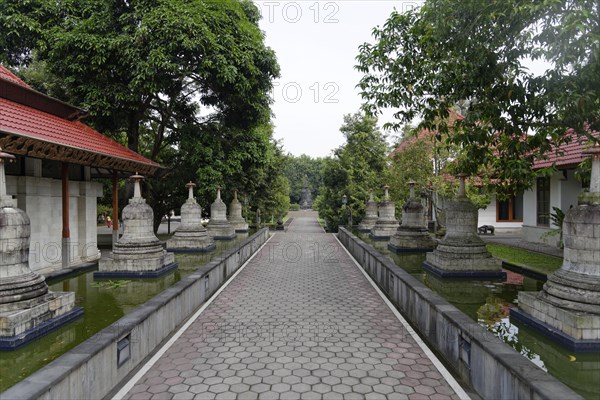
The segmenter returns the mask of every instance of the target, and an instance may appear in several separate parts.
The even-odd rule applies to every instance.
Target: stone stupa
[[[249,227],[248,224],[242,215],[242,205],[239,201],[237,197],[237,189],[234,192],[234,198],[231,202],[229,208],[229,215],[228,220],[230,224],[235,228],[235,232],[242,233],[248,232]]]
[[[13,350],[82,315],[83,309],[75,306],[75,294],[71,292],[50,292],[43,276],[32,271],[29,265],[30,220],[27,214],[17,207],[17,201],[7,194],[4,162],[13,162],[15,157],[0,150],[0,350]]]
[[[501,261],[491,256],[482,240],[477,233],[478,210],[466,196],[465,181],[465,174],[459,175],[460,183],[458,193],[455,200],[449,201],[446,210],[446,217],[447,233],[433,252],[427,254],[426,259],[423,265],[426,270],[443,277],[499,278],[506,278],[506,273],[501,270]]]
[[[308,177],[304,174],[303,181],[303,187],[301,191],[301,196],[300,201],[301,209],[308,209],[312,208],[313,201],[312,200],[312,194],[309,186]]]
[[[365,211],[365,215],[359,224],[357,229],[361,232],[370,232],[373,227],[377,221],[378,217],[378,208],[377,204],[374,200],[372,191],[370,192],[370,196],[366,204]]]
[[[155,236],[153,228],[153,211],[141,194],[140,182],[144,179],[141,175],[135,174],[129,178],[134,181],[134,196],[129,200],[129,204],[122,210],[122,215],[124,230],[123,234],[114,246],[110,256],[99,261],[99,271],[94,273],[94,277],[157,277],[177,268],[173,253],[165,251],[160,240]]]
[[[389,199],[389,186],[385,185],[384,188],[384,201],[378,205],[378,218],[370,233],[370,237],[376,240],[389,240],[391,236],[395,234],[399,224],[395,217],[395,204]]]
[[[227,207],[221,198],[221,189],[220,186],[217,190],[217,196],[215,200],[211,205],[211,213],[209,222],[207,226],[208,232],[211,237],[216,240],[232,240],[236,238],[235,228],[231,225],[227,219]]]
[[[217,248],[214,242],[208,234],[207,229],[203,226],[202,221],[201,208],[194,197],[193,190],[196,185],[190,181],[186,186],[188,189],[188,198],[185,203],[181,206],[181,223],[174,233],[171,239],[167,240],[167,249],[176,252],[206,252]]]
[[[402,223],[390,240],[388,244],[389,249],[396,252],[424,252],[433,250],[438,243],[430,236],[426,226],[425,211],[420,198],[416,197],[414,189],[416,182],[409,180],[410,192],[410,197],[403,206]]]
[[[597,145],[584,153],[592,154],[592,169],[589,192],[582,192],[578,199],[578,205],[567,212],[563,222],[564,256],[563,264],[559,270],[549,275],[547,281],[540,292],[520,292],[518,296],[518,309],[511,309],[511,315],[576,352],[600,352],[600,146]]]

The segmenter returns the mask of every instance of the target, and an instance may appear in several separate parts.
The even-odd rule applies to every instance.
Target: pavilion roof
[[[154,175],[161,165],[142,156],[79,121],[86,113],[82,110],[36,91],[7,69],[0,64],[0,146],[5,152],[37,158],[60,161],[117,171]]]

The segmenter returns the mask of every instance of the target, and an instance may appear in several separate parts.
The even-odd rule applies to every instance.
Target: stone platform
[[[511,308],[510,316],[542,333],[573,352],[585,352],[596,353],[600,352],[600,340],[595,338],[600,327],[600,315],[589,316],[582,313],[554,306],[538,297],[538,292],[519,292],[519,308]]]
[[[14,350],[47,333],[83,315],[83,308],[73,306],[76,295],[72,292],[49,292],[37,298],[14,303],[14,310],[0,311],[0,350]]]

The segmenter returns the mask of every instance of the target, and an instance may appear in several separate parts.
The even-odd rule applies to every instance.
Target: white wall
[[[16,195],[18,202],[18,207],[25,211],[30,218],[31,230],[29,261],[32,270],[44,274],[60,270],[62,266],[62,184],[60,180],[33,176],[7,176],[7,190],[9,194]],[[71,241],[71,256],[72,264],[78,264],[98,260],[96,211],[97,197],[102,197],[102,185],[97,182],[69,181],[69,213]]]
[[[508,231],[513,230],[517,231],[521,228],[522,224],[521,222],[497,222],[496,198],[495,195],[490,195],[491,201],[489,205],[484,209],[480,209],[478,215],[478,226],[487,225],[493,225],[496,229]]]
[[[566,213],[569,209],[571,205],[576,207],[578,195],[582,192],[582,185],[574,176],[574,170],[567,170],[567,179],[565,180],[562,171],[557,172],[551,176],[550,189],[550,212],[553,213],[553,207],[557,207],[561,209]],[[535,183],[531,190],[524,193],[524,219],[523,223],[522,236],[524,240],[539,243],[545,243],[554,246],[558,245],[559,239],[558,235],[547,236],[547,232],[557,228],[551,223],[551,227],[541,226],[537,226],[537,221],[536,214],[537,210],[536,201],[536,186]]]

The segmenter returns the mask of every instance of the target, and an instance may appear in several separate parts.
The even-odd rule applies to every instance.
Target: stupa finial
[[[456,175],[459,179],[459,187],[457,195],[457,198],[465,198],[466,196],[466,192],[465,181],[467,176],[468,175],[464,173],[460,173]]]
[[[589,193],[600,193],[600,143],[596,141],[595,145],[594,145],[584,150],[582,154],[590,155],[592,160],[590,184]]]
[[[186,186],[188,189],[188,199],[192,199],[194,198],[193,193],[193,188],[197,185],[191,181],[190,182],[186,184]]]
[[[134,198],[141,198],[141,186],[140,182],[145,178],[137,173],[131,176],[130,175],[130,179],[134,181]]]
[[[384,188],[384,201],[389,201],[389,187],[386,183],[383,188]]]
[[[415,181],[411,179],[411,180],[408,181],[408,183],[410,190],[410,198],[414,198],[415,196],[414,187],[416,183]]]

